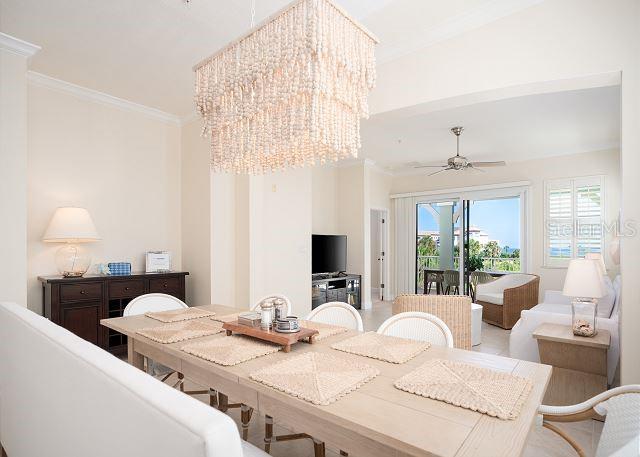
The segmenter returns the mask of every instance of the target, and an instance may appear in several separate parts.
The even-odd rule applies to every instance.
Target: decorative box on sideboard
[[[125,307],[132,299],[147,293],[166,293],[185,301],[185,278],[188,272],[171,272],[167,273],[135,273],[123,276],[88,275],[78,278],[67,278],[60,276],[38,276],[43,288],[43,313],[46,318],[85,339],[115,354],[126,353],[126,336],[101,326],[99,321],[104,318],[120,317]]]

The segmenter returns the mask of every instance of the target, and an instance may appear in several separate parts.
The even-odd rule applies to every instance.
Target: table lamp
[[[597,304],[597,299],[607,295],[602,283],[602,275],[600,269],[599,261],[590,259],[574,259],[570,261],[563,289],[563,295],[573,298],[572,303],[572,327],[574,335],[581,336],[592,337],[597,334],[596,326]]]
[[[87,249],[79,244],[101,240],[89,213],[85,208],[71,207],[58,207],[51,219],[43,238],[43,242],[51,242],[66,243],[56,252],[55,259],[56,265],[60,273],[65,277],[80,277],[84,275],[91,265],[91,258]]]

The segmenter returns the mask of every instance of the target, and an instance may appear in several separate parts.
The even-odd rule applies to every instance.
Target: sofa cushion
[[[613,309],[610,317],[612,318],[618,315],[621,303],[621,276],[617,275],[613,281],[613,285],[615,292],[615,301]]]
[[[490,303],[499,305],[503,305],[503,293],[493,293],[487,292],[485,293],[478,293],[476,296],[476,300]]]
[[[597,313],[598,317],[602,317],[609,318],[611,315],[615,304],[616,296],[616,292],[614,288],[611,280],[608,276],[604,276],[603,281],[603,287],[606,291],[606,295],[598,299],[598,304]]]

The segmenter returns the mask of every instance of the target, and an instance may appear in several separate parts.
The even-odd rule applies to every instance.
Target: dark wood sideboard
[[[100,325],[100,320],[104,318],[120,317],[125,307],[133,299],[146,293],[166,293],[185,301],[185,278],[188,272],[171,272],[167,273],[135,273],[119,276],[89,275],[79,278],[67,278],[60,276],[39,276],[43,291],[43,313],[45,317],[88,341],[116,354],[126,353],[126,336]]]

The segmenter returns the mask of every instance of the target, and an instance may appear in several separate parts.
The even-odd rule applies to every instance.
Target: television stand
[[[351,274],[342,272],[335,274],[312,275],[312,310],[325,303],[336,301],[347,303],[357,309],[361,309],[361,275]]]

